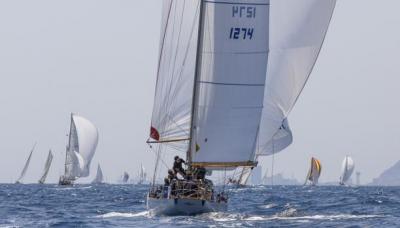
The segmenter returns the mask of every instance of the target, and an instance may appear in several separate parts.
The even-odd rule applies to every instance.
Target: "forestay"
[[[43,184],[45,181],[48,174],[49,170],[50,169],[53,158],[53,154],[51,150],[50,149],[46,160],[46,161],[42,176],[41,177],[39,181],[40,184]]]
[[[292,143],[292,135],[286,119],[304,87],[316,61],[324,40],[336,2],[336,0],[271,0],[270,37],[268,65],[265,94],[264,97],[264,108],[261,121],[260,130],[260,149],[259,154],[264,155],[269,155],[281,151]]]
[[[254,153],[263,104],[266,69],[268,53],[269,0],[233,0],[229,1],[212,0],[204,2],[203,12],[204,18],[202,25],[200,40],[199,55],[195,98],[192,149],[193,165],[211,168],[222,168],[251,165],[254,158]]]

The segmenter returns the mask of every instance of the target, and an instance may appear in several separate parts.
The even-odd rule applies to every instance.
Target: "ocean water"
[[[210,213],[194,216],[154,216],[146,210],[145,197],[148,186],[123,185],[79,185],[71,187],[60,187],[56,185],[30,185],[0,184],[0,227],[178,227],[317,227],[378,227],[400,227],[400,187],[349,187],[327,186],[316,187],[294,186],[259,186],[234,189],[229,189],[229,195],[230,199],[228,211]]]

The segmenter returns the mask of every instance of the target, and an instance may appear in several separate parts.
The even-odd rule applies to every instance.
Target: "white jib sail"
[[[354,170],[355,166],[353,159],[349,156],[346,156],[343,161],[342,166],[341,174],[340,178],[340,182],[341,184],[345,184],[350,178]]]
[[[20,176],[16,182],[18,183],[21,182],[21,181],[24,177],[26,173],[29,166],[32,155],[34,150],[36,146],[36,142],[31,150],[28,158],[20,175]]]
[[[260,155],[268,155],[279,152],[292,143],[292,136],[286,119],[295,104],[311,73],[320,51],[331,19],[336,2],[336,0],[271,0],[270,33],[270,38],[268,64],[265,94],[264,95],[264,107],[260,127]],[[283,131],[285,124],[289,131]],[[277,135],[287,135],[282,138]],[[272,145],[278,146],[274,149]]]
[[[262,111],[268,54],[269,22],[269,0],[233,0],[229,2],[216,0],[204,1],[204,19],[199,52],[198,79],[196,83],[197,89],[194,117],[194,131],[191,150],[194,165],[206,167],[233,167],[245,165],[254,160],[254,151]]]
[[[43,173],[39,181],[39,183],[43,184],[45,181],[48,174],[49,170],[50,169],[53,158],[53,154],[51,150],[50,149],[46,160],[46,162],[44,168]]]
[[[163,10],[159,63],[154,103],[152,116],[150,136],[152,140],[159,142],[171,143],[175,147],[179,147],[185,152],[188,148],[188,144],[191,115],[192,98],[194,81],[194,75],[196,59],[199,7],[199,1],[175,0],[176,1],[165,0]]]
[[[98,142],[98,131],[96,127],[88,120],[80,116],[73,114],[72,116],[70,136],[69,142],[69,146],[67,147],[66,176],[72,179],[79,177],[85,177],[89,176],[90,168],[90,164],[95,152]]]
[[[97,183],[98,184],[103,182],[103,174],[101,169],[100,164],[98,164],[96,176],[94,180],[91,182],[95,184]]]

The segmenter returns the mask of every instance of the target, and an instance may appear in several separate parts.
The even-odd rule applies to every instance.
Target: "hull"
[[[227,211],[227,202],[212,202],[204,200],[190,199],[159,199],[147,197],[147,207],[150,211],[156,215],[167,215],[171,216],[176,215],[194,215],[204,213],[220,211]]]
[[[64,186],[69,186],[73,185],[73,180],[68,179],[63,176],[61,177],[60,177],[59,181],[59,185]]]

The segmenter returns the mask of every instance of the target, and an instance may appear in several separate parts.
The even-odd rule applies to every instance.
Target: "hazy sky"
[[[100,129],[100,141],[92,165],[92,177],[99,161],[107,180],[115,180],[126,170],[135,176],[142,162],[149,171],[153,168],[154,157],[145,143],[149,130],[155,84],[161,15],[162,0],[114,0],[24,1],[2,0],[0,4],[0,108],[0,182],[15,182],[34,142],[39,142],[24,182],[36,182],[41,174],[49,148],[54,149],[56,157],[51,169],[48,180],[54,183],[62,172],[71,111],[89,119]],[[294,143],[286,150],[275,156],[275,171],[303,180],[307,172],[311,155],[321,159],[323,167],[321,181],[338,181],[341,163],[346,154],[353,156],[357,170],[362,171],[362,182],[366,183],[399,160],[400,140],[400,70],[399,66],[400,40],[400,16],[398,12],[400,0],[383,0],[378,2],[370,0],[338,0],[330,28],[318,62],[304,91],[289,118],[294,135]],[[260,160],[264,169],[271,164],[270,158]]]

